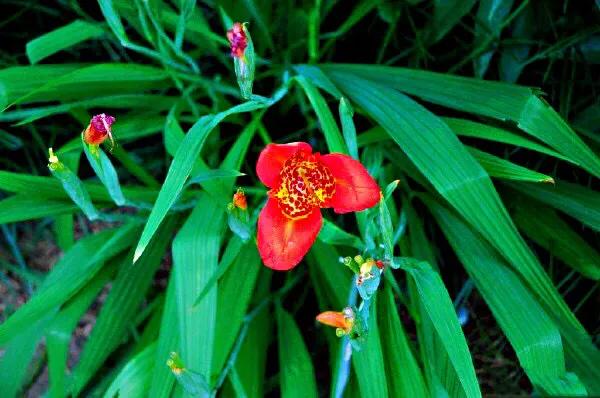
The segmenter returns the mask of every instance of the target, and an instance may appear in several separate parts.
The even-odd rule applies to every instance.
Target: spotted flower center
[[[332,174],[326,166],[319,162],[317,158],[313,155],[308,155],[302,152],[298,152],[285,162],[280,173],[280,184],[270,192],[270,195],[278,200],[279,207],[284,215],[292,219],[299,219],[307,217],[316,207],[327,207],[331,198],[335,192],[335,182]]]

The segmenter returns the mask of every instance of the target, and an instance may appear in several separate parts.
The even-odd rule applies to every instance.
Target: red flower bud
[[[242,210],[246,210],[247,208],[247,202],[245,194],[242,189],[238,189],[236,193],[233,196],[233,204],[238,208]]]
[[[236,22],[231,29],[227,31],[227,39],[229,40],[231,48],[231,55],[236,58],[243,59],[245,54],[246,47],[248,46],[248,40],[242,23]]]
[[[87,144],[94,145],[99,145],[105,141],[108,136],[112,141],[112,135],[111,126],[116,120],[113,116],[107,115],[103,113],[98,115],[93,116],[89,124],[84,132],[84,140]]]
[[[376,267],[380,269],[384,269],[385,265],[383,261],[379,260],[378,259],[375,263]]]

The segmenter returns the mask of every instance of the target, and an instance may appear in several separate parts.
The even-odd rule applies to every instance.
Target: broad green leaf
[[[0,110],[3,110],[16,99],[40,87],[50,80],[54,80],[77,69],[81,68],[81,65],[75,64],[60,64],[58,65],[16,66],[0,70]],[[77,98],[72,92],[55,90],[54,92],[46,92],[35,97],[36,101],[53,100],[63,100]]]
[[[480,0],[479,7],[475,17],[476,21],[475,27],[474,48],[478,51],[487,50],[480,54],[474,61],[475,76],[481,78],[485,75],[494,52],[494,50],[490,48],[493,41],[499,39],[503,26],[503,22],[511,10],[514,0]]]
[[[68,48],[90,39],[97,38],[103,35],[104,31],[101,26],[78,19],[66,25],[49,32],[26,43],[26,53],[30,63],[34,64],[60,51]]]
[[[428,26],[427,33],[428,42],[432,44],[440,40],[469,12],[476,2],[476,0],[435,0],[433,3],[434,5],[432,18]]]
[[[122,95],[112,95],[95,97],[66,103],[58,105],[51,105],[45,106],[24,108],[0,113],[0,121],[5,122],[16,122],[14,126],[22,126],[27,125],[44,118],[48,118],[55,115],[77,112],[83,109],[93,110],[94,108],[109,109],[117,109],[119,113],[130,109],[142,112],[149,112],[166,110],[170,108],[177,99],[171,96],[148,94],[124,94]],[[65,145],[70,151],[75,147],[80,147],[80,139],[74,139]],[[137,130],[131,134],[137,136],[148,135],[147,131],[143,130]],[[131,125],[130,120],[125,120],[124,123]],[[131,115],[131,121],[135,121],[136,117]],[[76,129],[73,133],[78,133]]]
[[[543,308],[512,271],[485,241],[449,210],[431,200],[426,200],[427,205],[433,213],[452,246],[488,305],[514,348],[521,365],[534,385],[550,395],[578,395],[586,391],[578,382],[567,377],[563,349],[559,331]]]
[[[102,270],[64,306],[52,321],[46,334],[46,343],[48,359],[49,382],[50,386],[48,395],[52,398],[61,398],[67,395],[66,383],[67,375],[67,362],[72,334],[80,319],[90,306],[100,291],[105,285],[112,273],[112,268],[106,268]]]
[[[17,222],[70,213],[77,211],[78,207],[70,201],[39,199],[26,194],[19,194],[0,200],[0,224],[4,224],[8,223]]]
[[[88,192],[82,182],[66,165],[59,161],[55,163],[49,163],[48,167],[53,176],[60,181],[65,191],[73,201],[83,212],[89,220],[94,220],[99,217],[99,213],[92,203]]]
[[[600,231],[600,198],[600,193],[581,185],[557,180],[556,185],[549,186],[543,185],[529,185],[525,186],[519,183],[513,183],[507,184],[512,188],[527,196],[550,206],[578,220],[596,231]]]
[[[237,359],[232,370],[239,378],[240,383],[245,392],[251,397],[263,397],[264,379],[266,370],[267,354],[268,347],[272,337],[272,315],[267,308],[261,312],[250,322],[246,336],[238,354]],[[253,301],[253,305],[256,305],[268,295],[272,272],[264,267],[262,267],[256,285]],[[224,389],[223,396],[231,396],[227,393],[229,384],[226,384]]]
[[[388,382],[388,388],[390,396],[399,397],[426,397],[429,395],[421,371],[411,348],[410,341],[400,321],[398,312],[390,286],[386,285],[378,301],[378,310],[379,314],[378,318],[382,349],[385,354],[384,359],[386,367],[386,378]]]
[[[530,52],[530,46],[526,41],[531,39],[536,29],[534,6],[530,3],[515,19],[511,26],[511,38],[516,41],[524,41],[521,43],[516,43],[512,45],[503,47],[500,54],[499,67],[500,80],[511,83],[515,83],[518,79],[524,67]]]
[[[145,65],[131,64],[108,63],[106,64],[95,64],[90,66],[82,65],[77,69],[42,82],[43,83],[13,101],[13,104],[18,104],[60,99],[65,100],[80,100],[84,98],[110,95],[142,92],[149,89],[164,87],[167,80],[167,74],[163,70]],[[30,66],[29,68],[39,68],[42,66]],[[34,75],[32,79],[37,80],[40,78]],[[24,76],[30,75],[27,72]]]
[[[208,181],[204,184],[207,190],[217,192],[214,196],[207,193],[201,194],[198,203],[176,236],[173,245],[173,256],[174,268],[171,275],[175,280],[175,293],[179,323],[179,337],[182,360],[192,369],[210,381],[213,361],[219,286],[218,284],[209,290],[198,304],[194,305],[198,296],[209,283],[217,270],[219,254],[225,226],[225,205],[230,198],[221,197],[218,192],[232,191],[233,181],[228,179],[221,182]],[[221,164],[222,169],[239,169],[251,139],[255,131],[256,123],[252,123],[242,133]],[[185,140],[180,146],[177,153],[185,149]],[[221,191],[215,191],[215,187],[219,187]]]
[[[73,393],[79,394],[113,350],[121,344],[128,332],[132,320],[137,313],[144,300],[146,293],[152,282],[154,274],[160,264],[175,226],[175,220],[171,220],[165,224],[151,244],[147,253],[140,260],[140,264],[133,264],[129,255],[124,258],[104,304],[98,315],[93,329],[80,354],[79,361],[72,374],[73,382]]]
[[[513,217],[518,228],[523,231],[526,236],[568,265],[590,279],[600,280],[600,254],[572,229],[570,225],[561,219],[552,208],[530,201],[519,200],[514,208]]]
[[[472,361],[465,338],[459,324],[453,305],[441,279],[427,262],[415,262],[410,265],[403,264],[402,268],[410,275],[414,282],[422,304],[426,310],[455,370],[467,397],[477,397],[481,396]]]
[[[346,154],[348,152],[340,130],[325,100],[316,87],[312,84],[303,76],[297,76],[296,80],[304,90],[319,120],[328,148],[330,152],[342,153]]]
[[[147,347],[126,363],[104,394],[104,398],[111,398],[116,396],[123,397],[142,397],[148,394],[151,382],[151,372],[156,349],[156,342]]]
[[[530,139],[504,129],[498,127],[463,119],[445,117],[441,119],[459,136],[470,137],[491,141],[499,142],[524,148],[554,157],[563,160],[571,162],[569,159],[555,151]]]
[[[82,239],[73,246],[52,269],[45,279],[43,284],[34,295],[0,326],[0,346],[4,345],[31,323],[53,308],[65,302],[99,271],[103,263],[116,255],[131,245],[134,239],[133,235],[137,229],[134,224],[127,224],[116,229],[99,232]]]
[[[121,206],[125,204],[126,200],[121,189],[118,176],[116,170],[108,157],[100,147],[89,146],[84,142],[82,136],[82,143],[85,154],[92,168],[102,183],[106,188],[110,196],[117,206]]]
[[[116,10],[112,0],[99,0],[98,2],[102,13],[108,24],[111,29],[117,37],[122,43],[127,40],[127,36],[119,15]]]
[[[563,297],[558,295],[546,273],[518,233],[487,174],[444,123],[424,108],[406,96],[396,91],[345,72],[333,71],[328,67],[328,75],[388,132],[414,164],[441,195],[502,254],[533,288],[540,299],[547,303],[557,316],[577,330],[584,330],[564,301]]]
[[[354,350],[352,354],[352,363],[355,370],[361,397],[388,397],[387,378],[388,376],[385,371],[384,362],[384,355],[381,344],[379,330],[377,320],[376,296],[373,296],[370,301],[371,304],[368,322],[368,332],[364,343],[359,351]],[[363,305],[367,304],[363,302]]]
[[[340,245],[352,247],[358,251],[362,251],[364,245],[360,239],[356,236],[349,233],[339,227],[334,223],[324,218],[323,226],[319,233],[318,238],[323,242],[332,245]]]
[[[138,243],[134,257],[134,262],[140,257],[151,238],[171,207],[176,201],[182,191],[194,165],[195,160],[198,156],[210,132],[227,116],[236,113],[250,111],[265,107],[265,103],[250,101],[231,108],[228,110],[215,115],[204,116],[191,127],[177,150],[157,199],[151,212]]]
[[[353,117],[354,112],[348,100],[342,97],[340,100],[339,110],[340,118],[342,126],[342,130],[345,142],[348,149],[348,153],[355,159],[358,159],[358,149],[356,133],[356,129],[354,124]]]
[[[166,363],[170,353],[179,351],[179,337],[177,313],[176,309],[175,284],[175,279],[170,276],[167,288],[166,297],[161,320],[160,329],[152,373],[152,379],[149,397],[154,398],[170,398],[175,381],[171,371],[167,366]]]
[[[388,88],[392,88],[437,104],[461,111],[514,122],[524,131],[544,142],[594,175],[600,178],[600,160],[553,109],[530,88],[515,85],[424,71],[393,67],[354,65],[324,65],[320,67],[331,77],[332,73],[345,73],[345,83],[350,85],[355,77],[367,79]],[[337,80],[338,86],[344,86]]]
[[[479,163],[491,177],[503,179],[530,182],[554,183],[554,179],[547,175],[537,172],[516,164],[510,161],[477,149],[472,147],[467,147],[467,148],[471,154]]]
[[[3,348],[3,355],[0,359],[0,389],[3,397],[11,398],[24,395],[19,393],[23,387],[29,366],[39,342],[43,335],[48,324],[57,310],[53,309],[52,310],[36,319],[32,323],[25,326],[13,340]]]
[[[248,242],[240,246],[238,238],[232,238],[225,253],[229,250],[235,249],[235,257],[224,276],[218,283],[217,316],[212,367],[212,374],[218,374],[226,362],[227,356],[234,344],[250,301],[257,277],[262,266],[255,242]],[[222,263],[218,267],[224,267]]]
[[[19,173],[14,173],[6,171],[0,171],[0,190],[19,194],[17,196],[25,198],[35,194],[36,198],[31,198],[27,203],[38,202],[42,203],[47,199],[60,199],[68,201],[69,197],[60,182],[51,177],[45,177]],[[124,186],[123,191],[124,195],[133,200],[147,202],[154,200],[157,195],[157,191],[148,189],[140,186]],[[84,187],[93,201],[110,202],[111,198],[106,189],[103,185],[91,182],[84,182]]]
[[[277,339],[278,343],[279,359],[279,381],[281,388],[281,396],[285,398],[303,398],[318,397],[313,365],[300,331],[294,319],[280,305],[276,305],[276,315],[278,327]]]

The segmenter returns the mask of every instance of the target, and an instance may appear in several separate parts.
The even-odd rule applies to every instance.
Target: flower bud
[[[351,307],[346,307],[342,312],[328,311],[319,314],[316,318],[317,321],[326,325],[336,328],[336,335],[339,337],[343,335],[349,334],[352,330],[354,323],[354,312]]]
[[[239,187],[237,191],[233,196],[233,204],[238,208],[242,210],[246,210],[247,208],[247,202],[246,197],[244,191],[240,188]]]
[[[252,87],[254,78],[255,64],[254,47],[249,33],[246,27],[246,23],[235,22],[231,29],[227,31],[227,38],[231,47],[231,54],[234,60],[234,67],[242,98],[249,99],[252,94]]]
[[[101,145],[108,137],[114,143],[112,135],[112,125],[116,120],[113,116],[107,115],[103,113],[98,115],[93,116],[89,124],[83,134],[84,141],[89,145]]]

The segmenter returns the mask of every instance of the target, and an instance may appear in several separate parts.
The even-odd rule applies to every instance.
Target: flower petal
[[[295,143],[281,144],[268,144],[260,153],[256,168],[257,174],[262,183],[268,187],[274,187],[277,183],[278,177],[285,161],[299,150],[311,154],[312,150],[311,146],[307,143],[303,142],[293,142]]]
[[[344,213],[364,210],[375,206],[379,201],[381,193],[378,184],[369,174],[365,167],[358,161],[346,155],[335,153],[320,156],[320,161],[329,168],[334,177],[336,184],[335,194],[329,203],[336,213]]]
[[[265,206],[259,215],[257,233],[257,241],[259,252],[264,263],[268,267],[277,270],[288,270],[296,266],[306,254],[314,242],[322,226],[322,217],[318,207],[305,219],[293,220],[284,216],[278,206],[276,199],[269,198]]]

